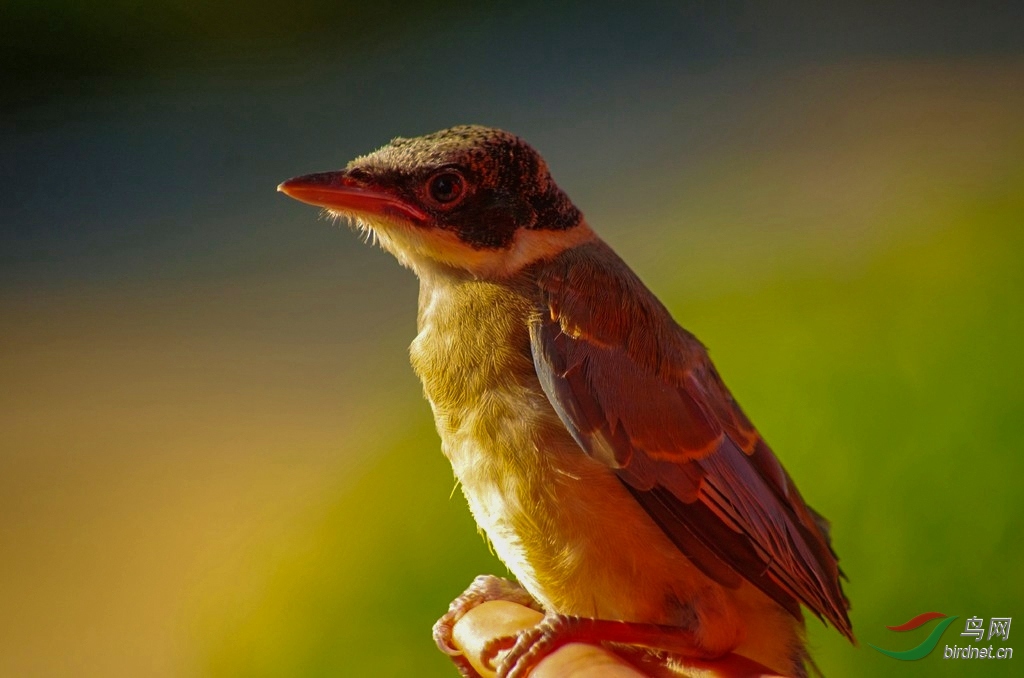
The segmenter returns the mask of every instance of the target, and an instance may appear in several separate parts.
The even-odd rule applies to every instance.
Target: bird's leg
[[[493,639],[485,647],[481,658],[485,666],[492,667],[494,658],[502,650],[509,650],[496,668],[497,678],[524,678],[546,657],[564,645],[575,642],[598,644],[604,642],[643,647],[693,659],[711,659],[719,657],[722,652],[710,652],[701,646],[694,632],[681,627],[586,618],[548,613],[538,624],[515,635]]]
[[[475,671],[459,649],[452,643],[452,634],[454,626],[464,615],[477,606],[489,601],[502,600],[516,603],[543,612],[542,608],[522,586],[514,581],[490,575],[478,575],[464,592],[451,603],[447,612],[433,625],[433,637],[438,648],[451,658],[461,674],[466,678],[479,678],[479,674]]]

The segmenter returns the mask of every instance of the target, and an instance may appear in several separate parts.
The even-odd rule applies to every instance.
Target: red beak
[[[395,218],[421,225],[427,223],[429,217],[416,207],[378,188],[372,188],[350,177],[343,171],[337,171],[304,175],[287,180],[278,186],[279,191],[294,199],[310,204],[347,213],[363,214]]]

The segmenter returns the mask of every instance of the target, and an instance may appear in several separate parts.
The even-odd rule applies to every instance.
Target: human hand
[[[689,660],[685,662],[685,674],[670,670],[663,663],[650,660],[645,653],[637,653],[635,664],[596,644],[572,643],[560,648],[542,660],[530,674],[530,678],[660,678],[688,676],[695,678],[777,678],[773,672],[745,658],[732,654],[713,661]],[[486,668],[481,661],[481,654],[487,642],[494,638],[513,635],[538,623],[544,617],[541,613],[521,605],[501,600],[495,600],[478,605],[466,613],[455,625],[453,631],[453,644],[460,649],[482,678],[494,678],[494,671]]]

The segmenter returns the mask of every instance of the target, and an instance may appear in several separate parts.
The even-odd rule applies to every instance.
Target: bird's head
[[[277,188],[292,198],[325,208],[331,214],[345,218],[368,233],[406,265],[420,273],[434,269],[455,269],[482,278],[508,277],[532,263],[594,238],[582,215],[551,177],[545,162],[535,150],[514,134],[479,126],[460,126],[415,138],[396,138],[379,150],[351,161],[344,170],[306,175],[287,180]]]

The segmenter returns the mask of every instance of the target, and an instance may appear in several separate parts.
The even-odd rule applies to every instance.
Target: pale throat
[[[567,250],[595,240],[597,236],[584,220],[570,229],[560,230],[519,228],[509,246],[500,249],[480,248],[464,241],[453,231],[440,228],[423,227],[396,221],[361,216],[351,220],[356,227],[391,254],[403,265],[413,270],[421,278],[440,275],[447,268],[465,272],[478,279],[489,280],[509,279],[536,262],[554,257]]]

